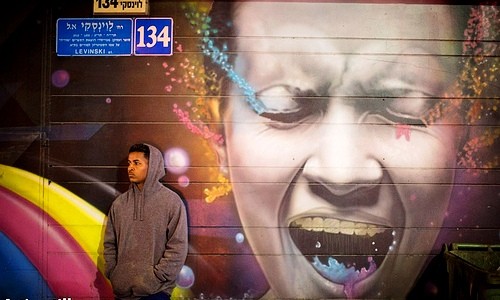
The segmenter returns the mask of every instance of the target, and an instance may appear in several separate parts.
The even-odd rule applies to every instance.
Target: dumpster
[[[500,300],[500,245],[469,244],[459,243],[452,243],[450,246],[446,245],[445,252],[449,283],[449,300],[473,299],[478,300]]]

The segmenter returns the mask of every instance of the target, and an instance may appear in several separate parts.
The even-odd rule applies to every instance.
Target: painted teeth
[[[339,233],[349,235],[354,235],[361,236],[366,235],[372,238],[375,234],[382,233],[387,229],[382,227],[378,227],[372,224],[362,223],[357,223],[350,221],[344,221],[336,219],[329,218],[313,217],[308,217],[296,220],[292,222],[291,227],[300,228],[310,231],[320,232],[335,233]]]

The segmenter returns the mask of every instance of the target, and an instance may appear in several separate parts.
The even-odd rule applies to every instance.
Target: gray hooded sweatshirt
[[[104,239],[105,274],[110,280],[116,297],[122,299],[135,299],[160,292],[171,294],[175,284],[176,277],[180,271],[186,259],[188,248],[188,234],[187,219],[185,207],[179,196],[159,182],[165,173],[162,153],[155,147],[148,145],[150,153],[147,177],[142,191],[137,188],[136,184],[132,184],[127,192],[117,197],[113,203],[108,214],[107,222]]]

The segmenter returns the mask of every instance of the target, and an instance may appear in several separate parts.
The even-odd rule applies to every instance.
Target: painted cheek
[[[263,182],[290,182],[300,166],[304,155],[300,154],[300,146],[293,146],[300,144],[290,142],[294,140],[290,138],[287,142],[276,137],[270,137],[268,138],[256,138],[249,143],[244,144],[243,142],[239,143],[240,147],[236,155],[232,154],[232,165],[237,166],[248,166],[239,171],[240,175],[250,182],[254,181]],[[279,190],[279,185],[275,187]]]
[[[447,206],[449,202],[452,189],[453,171],[438,171],[430,169],[425,174],[421,174],[422,179],[409,178],[410,181],[416,183],[421,180],[422,184],[413,184],[402,190],[402,195],[406,209],[410,213],[407,215],[408,221],[412,224],[420,226],[439,226],[443,218]]]

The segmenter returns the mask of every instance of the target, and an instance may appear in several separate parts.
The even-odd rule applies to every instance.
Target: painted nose
[[[359,188],[376,184],[382,182],[383,170],[381,163],[376,158],[376,145],[372,144],[374,132],[372,127],[359,121],[362,116],[351,106],[343,103],[335,103],[330,108],[318,129],[317,143],[311,155],[305,164],[303,174],[308,181],[321,185],[335,195],[340,196],[350,193]]]

